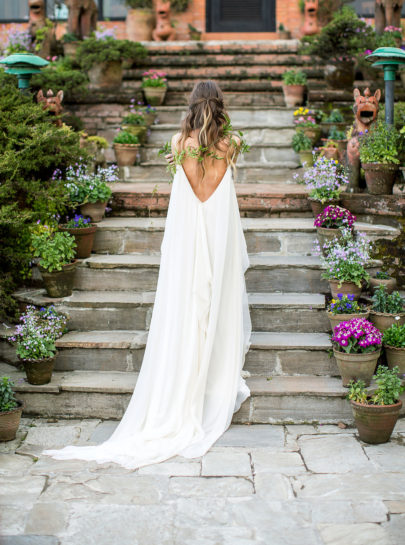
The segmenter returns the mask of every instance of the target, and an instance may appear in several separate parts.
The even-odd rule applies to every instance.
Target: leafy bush
[[[336,126],[332,126],[329,132],[328,138],[332,140],[344,140],[346,139],[346,135],[345,131],[338,130]]]
[[[372,163],[395,164],[400,164],[399,158],[401,139],[400,135],[396,129],[388,125],[384,122],[378,121],[369,131],[362,135],[359,141],[360,159],[362,164]]]
[[[66,99],[68,100],[78,96],[85,96],[88,92],[88,85],[89,81],[86,74],[82,71],[75,67],[71,59],[67,58],[62,58],[51,63],[38,74],[35,74],[32,79],[32,87],[34,90],[43,89],[45,90],[52,89],[55,93],[60,90],[63,90]]]
[[[391,405],[397,403],[401,394],[405,389],[405,387],[401,385],[401,380],[398,376],[399,369],[396,365],[392,370],[385,367],[378,367],[377,372],[373,377],[377,384],[377,387],[371,396],[368,395],[364,381],[350,381],[349,386],[349,392],[347,398],[356,402],[369,405]]]
[[[399,348],[405,348],[405,324],[401,325],[397,324],[394,324],[383,332],[383,345],[387,346]]]
[[[299,70],[290,70],[285,72],[284,72],[282,77],[285,85],[306,85],[307,81],[307,77],[305,73]]]
[[[398,291],[394,291],[393,293],[389,294],[385,285],[380,285],[374,292],[372,299],[373,303],[372,308],[373,311],[378,312],[391,314],[395,314],[404,312],[404,300]]]
[[[344,122],[344,118],[340,110],[338,109],[332,109],[329,115],[324,114],[323,119],[324,122],[329,123],[342,123]]]
[[[120,61],[124,59],[129,59],[135,63],[147,56],[147,51],[145,47],[138,42],[134,42],[127,40],[118,40],[112,37],[107,37],[104,39],[99,39],[91,37],[84,40],[78,47],[76,55],[76,59],[83,69],[87,71],[94,65],[109,61]]]
[[[334,327],[334,332],[332,336],[332,342],[335,349],[339,352],[350,354],[354,354],[374,352],[380,348],[382,343],[382,333],[370,322],[363,318],[354,318],[348,321],[341,322]]]
[[[356,314],[367,311],[365,305],[360,305],[355,299],[353,294],[344,295],[342,294],[338,294],[338,300],[332,299],[330,304],[328,310],[332,315],[351,314]]]
[[[65,43],[70,43],[75,42],[80,40],[80,38],[76,35],[74,33],[66,32],[62,37],[62,41]]]
[[[120,131],[115,137],[112,143],[121,144],[131,145],[135,145],[139,144],[139,140],[138,136],[126,131]]]
[[[0,378],[0,413],[9,411],[16,408],[18,405],[13,389],[14,384],[9,377],[4,376]]]
[[[312,142],[310,138],[302,131],[299,131],[294,134],[292,141],[292,146],[293,150],[297,153],[301,151],[308,151],[312,150]]]
[[[39,231],[35,230],[32,235],[31,241],[34,257],[40,257],[39,265],[49,272],[58,271],[62,270],[62,266],[72,262],[75,257],[75,250],[76,246],[75,238],[67,232],[55,231],[48,228]]]

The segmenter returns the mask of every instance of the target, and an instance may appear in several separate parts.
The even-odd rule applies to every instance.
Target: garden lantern
[[[372,66],[375,67],[382,67],[384,71],[385,91],[385,122],[388,124],[393,125],[394,119],[394,86],[396,77],[396,73],[399,65],[405,64],[405,51],[401,49],[392,47],[382,47],[378,48],[365,58],[371,61],[375,61]]]
[[[46,66],[50,63],[42,58],[31,53],[16,53],[18,54],[13,54],[1,60],[0,64],[5,65],[5,72],[16,75],[18,79],[18,88],[24,93],[28,92],[30,79],[32,74],[39,73],[42,67]]]

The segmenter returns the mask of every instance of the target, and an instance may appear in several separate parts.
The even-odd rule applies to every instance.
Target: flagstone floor
[[[118,422],[93,420],[48,421],[43,419],[23,419],[16,441],[0,444],[0,545],[336,545],[403,545],[405,532],[405,419],[398,422],[390,443],[378,447],[359,442],[354,429],[335,426],[289,425],[233,425],[204,457],[197,459],[173,458],[166,462],[131,471],[114,464],[99,465],[76,460],[58,461],[41,455],[42,449],[73,444],[95,444],[109,437]]]

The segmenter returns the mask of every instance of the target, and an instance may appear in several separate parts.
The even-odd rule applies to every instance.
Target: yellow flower
[[[338,164],[340,162],[337,160],[335,160],[335,164]]]

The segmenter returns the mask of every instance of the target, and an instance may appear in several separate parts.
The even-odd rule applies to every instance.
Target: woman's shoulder
[[[181,134],[179,131],[172,136],[171,142],[171,146],[172,150],[176,150],[177,148],[177,144],[181,136]]]

